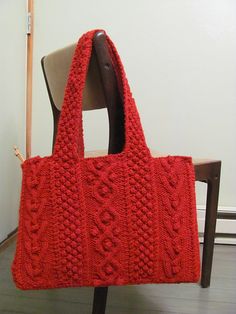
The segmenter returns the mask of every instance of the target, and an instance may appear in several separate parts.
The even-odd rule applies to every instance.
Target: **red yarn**
[[[116,73],[120,80],[123,99],[125,119],[125,146],[122,152],[101,157],[84,158],[84,150],[82,126],[82,95],[91,54],[94,30],[83,35],[79,41],[73,58],[59,123],[55,147],[52,155],[44,157],[37,156],[27,159],[22,165],[22,189],[21,193],[19,227],[16,252],[12,267],[13,278],[17,286],[22,289],[38,289],[80,286],[100,286],[153,283],[196,282],[199,278],[199,251],[194,184],[194,170],[191,157],[172,156],[157,158],[152,157],[147,147],[136,106],[130,90],[120,58],[111,40],[107,37],[107,43],[111,52]]]

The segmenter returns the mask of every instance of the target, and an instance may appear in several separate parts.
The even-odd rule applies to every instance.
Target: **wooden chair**
[[[92,58],[88,71],[83,102],[83,110],[89,110],[107,107],[109,120],[109,144],[108,153],[114,153],[121,152],[124,138],[122,138],[119,121],[120,112],[119,109],[120,98],[117,86],[116,78],[109,53],[106,44],[105,35],[101,30],[94,35]],[[207,198],[205,220],[204,240],[202,266],[201,285],[204,289],[210,285],[216,223],[220,180],[221,161],[217,160],[193,159],[195,170],[196,181],[200,181],[207,184]],[[52,108],[54,120],[54,128],[53,145],[54,145],[63,97],[64,90],[75,45],[72,45],[48,55],[42,59],[42,66],[48,92]],[[106,303],[108,288],[106,287],[94,288],[93,314],[100,314],[105,313]],[[85,155],[102,155],[107,153],[106,151],[100,151],[96,152],[91,152]],[[151,152],[155,156],[162,156],[157,152]]]

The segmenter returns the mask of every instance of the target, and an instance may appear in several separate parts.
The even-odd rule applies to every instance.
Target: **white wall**
[[[7,237],[8,233],[15,229],[17,224],[21,174],[20,163],[13,153],[13,145],[18,144],[24,152],[25,146],[24,146],[25,88],[25,55],[26,51],[25,42],[25,20],[26,22],[25,0],[0,0],[0,36],[1,40],[0,57],[0,68],[1,72],[0,79],[0,97],[1,101],[0,128],[0,216],[0,242]]]
[[[236,144],[235,140],[236,128],[236,0],[151,0],[147,1],[131,0],[110,1],[106,0],[95,1],[35,0],[35,37],[34,60],[33,109],[33,155],[49,155],[51,151],[52,133],[52,115],[40,64],[41,57],[59,48],[75,42],[82,33],[93,28],[102,28],[107,31],[116,44],[124,63],[140,113],[148,144],[151,148],[174,154],[178,154],[217,158],[223,161],[220,205],[224,207],[229,206],[236,208],[236,199],[234,178],[236,174]],[[1,47],[1,99],[4,114],[0,116],[1,122],[1,174],[0,191],[1,195],[0,220],[0,237],[16,226],[20,172],[18,161],[12,154],[12,145],[16,143],[23,149],[24,131],[25,37],[25,0],[0,0],[1,41],[5,43]],[[85,113],[85,141],[87,150],[107,147],[108,128],[105,110]],[[205,187],[198,187],[198,203],[203,205]]]
[[[133,0],[107,1],[109,0],[91,1],[35,0],[36,14],[34,69],[34,121],[33,150],[35,154],[49,155],[51,148],[52,116],[39,61],[41,57],[50,52],[76,41],[83,32],[95,28],[102,28],[107,31],[116,44],[124,63],[128,76],[140,113],[148,143],[151,148],[174,154],[182,154],[220,159],[223,161],[220,205],[236,207],[235,179],[236,171],[236,143],[235,139],[236,127],[236,0],[161,0],[143,1]],[[99,147],[106,148],[107,138],[102,135],[106,133],[107,125],[104,121],[105,113],[85,113],[85,130],[87,149],[93,149]],[[198,187],[198,203],[203,204],[205,200],[205,187]],[[101,131],[95,138],[94,126]]]

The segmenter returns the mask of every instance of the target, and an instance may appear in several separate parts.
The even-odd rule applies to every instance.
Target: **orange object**
[[[33,0],[28,0],[28,16],[27,37],[27,72],[26,93],[26,159],[30,157],[31,156],[32,126],[32,89],[33,61],[33,28],[34,9],[33,11],[34,5]]]

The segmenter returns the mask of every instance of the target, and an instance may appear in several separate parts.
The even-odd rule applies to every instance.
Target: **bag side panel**
[[[160,267],[159,274],[159,282],[195,282],[199,281],[200,271],[199,240],[198,238],[196,212],[194,168],[190,157],[168,156],[169,157],[154,158],[156,185],[156,195],[158,195],[160,247],[159,262]]]
[[[53,213],[50,195],[50,164],[49,159],[45,158],[41,159],[39,157],[35,157],[26,162],[22,167],[22,185],[19,215],[19,226],[17,238],[17,246],[15,256],[12,265],[12,270],[13,278],[18,288],[25,289],[37,289],[54,285],[54,275],[53,264],[55,257],[51,240],[52,239]]]

